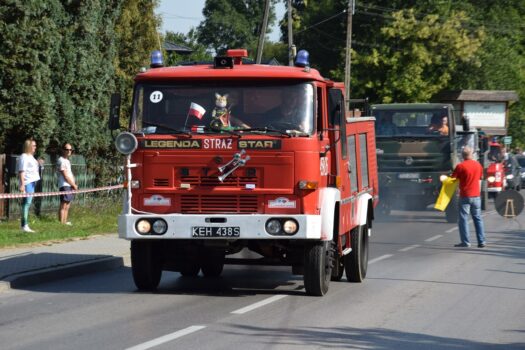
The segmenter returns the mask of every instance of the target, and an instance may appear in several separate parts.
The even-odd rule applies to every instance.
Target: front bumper
[[[171,214],[151,215],[123,214],[118,216],[118,227],[119,237],[130,240],[133,239],[212,239],[216,240],[257,239],[266,239],[270,240],[283,239],[290,240],[308,239],[317,240],[321,239],[321,215],[263,215],[259,214],[235,215],[207,215]],[[297,221],[299,228],[297,232],[293,235],[271,235],[266,232],[265,227],[266,221],[271,218],[291,218]],[[136,221],[143,218],[162,218],[167,222],[168,228],[165,234],[161,235],[142,235],[137,232],[135,227]],[[202,238],[192,237],[192,227],[240,227],[240,236],[235,238],[229,237],[212,237]],[[213,223],[209,221],[216,221],[219,219],[222,223]]]

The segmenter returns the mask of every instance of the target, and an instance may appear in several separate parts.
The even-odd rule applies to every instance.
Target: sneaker
[[[68,222],[65,223],[65,225],[72,226],[72,223],[68,221]]]
[[[479,243],[478,246],[478,248],[482,248],[486,247],[486,244],[484,243]]]
[[[455,243],[454,247],[470,247],[470,243],[462,243],[464,242],[456,244]]]
[[[23,232],[34,233],[35,231],[31,229],[28,225],[25,225],[21,228]]]

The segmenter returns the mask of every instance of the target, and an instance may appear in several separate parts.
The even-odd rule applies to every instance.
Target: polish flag
[[[196,103],[191,102],[190,109],[188,115],[194,116],[199,119],[203,119],[202,118],[206,111],[203,107]]]

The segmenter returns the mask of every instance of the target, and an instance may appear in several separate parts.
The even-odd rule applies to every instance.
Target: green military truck
[[[410,104],[379,104],[371,106],[371,113],[376,119],[376,143],[379,174],[380,212],[384,215],[388,215],[391,209],[402,210],[424,210],[431,204],[435,203],[441,188],[440,176],[450,175],[456,164],[461,161],[461,148],[468,145],[478,152],[476,131],[468,131],[468,125],[456,126],[452,105],[435,103],[412,103]],[[457,201],[456,195],[445,212],[446,222],[456,222],[458,218]]]

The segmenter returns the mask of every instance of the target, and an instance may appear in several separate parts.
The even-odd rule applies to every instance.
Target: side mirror
[[[120,113],[121,99],[121,95],[118,93],[112,93],[111,98],[109,116],[108,126],[109,130],[116,130],[120,128]]]
[[[463,132],[464,131],[469,131],[470,129],[470,125],[469,118],[467,116],[463,116],[462,121]]]

